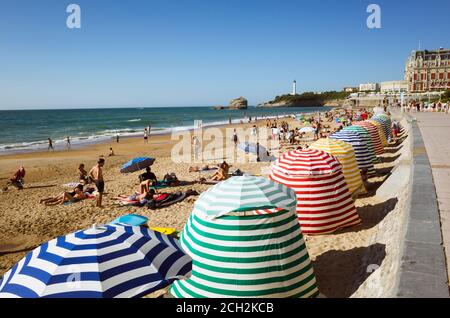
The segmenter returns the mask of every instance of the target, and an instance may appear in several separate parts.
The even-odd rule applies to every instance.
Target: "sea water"
[[[0,111],[0,154],[42,150],[47,148],[47,138],[52,138],[57,149],[64,150],[66,143],[65,138],[69,135],[73,146],[115,139],[117,135],[121,137],[141,136],[145,127],[151,126],[151,135],[169,133],[176,131],[194,129],[194,120],[202,120],[203,127],[227,124],[231,118],[232,123],[239,123],[247,117],[269,117],[323,111],[323,107],[292,108],[288,107],[266,108],[249,107],[245,110],[216,110],[211,107],[171,107],[145,108],[136,108],[69,109],[35,110],[10,110]]]

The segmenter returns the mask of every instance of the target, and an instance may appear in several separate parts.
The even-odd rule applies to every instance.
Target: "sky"
[[[231,99],[244,95],[252,106],[290,92],[293,79],[297,80],[298,91],[315,91],[340,90],[345,86],[355,86],[361,83],[403,79],[405,62],[409,54],[421,45],[422,49],[450,48],[450,1],[446,0],[340,0],[303,1],[299,0],[62,0],[0,0],[0,109],[195,106],[227,105]],[[66,8],[73,2],[81,7],[81,29],[69,29],[66,24],[67,16]],[[381,29],[368,29],[366,22],[368,17],[367,6],[372,3],[378,4],[381,9]]]

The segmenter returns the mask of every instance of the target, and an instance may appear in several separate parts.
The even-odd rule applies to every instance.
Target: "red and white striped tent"
[[[374,125],[368,121],[360,121],[356,122],[353,122],[353,125],[362,127],[366,129],[369,133],[372,140],[372,143],[374,147],[375,152],[377,156],[383,154],[384,152],[383,144],[379,135],[378,128]]]
[[[291,188],[297,193],[297,212],[302,231],[305,234],[314,235],[331,233],[336,231],[337,229],[359,224],[361,220],[357,212],[342,171],[342,167],[338,160],[333,156],[321,150],[309,149],[305,150],[296,150],[285,153],[273,164],[270,178]]]

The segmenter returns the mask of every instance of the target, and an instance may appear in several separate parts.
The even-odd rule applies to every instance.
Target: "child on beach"
[[[99,193],[97,199],[96,203],[96,207],[102,208],[102,198],[105,186],[103,176],[103,168],[105,163],[105,159],[101,158],[100,158],[95,166],[90,170],[89,175],[91,177],[95,184],[98,192]]]

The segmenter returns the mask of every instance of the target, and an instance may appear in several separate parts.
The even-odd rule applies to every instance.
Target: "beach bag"
[[[179,184],[179,181],[175,173],[165,174],[163,181],[164,184],[170,186],[175,186]]]

